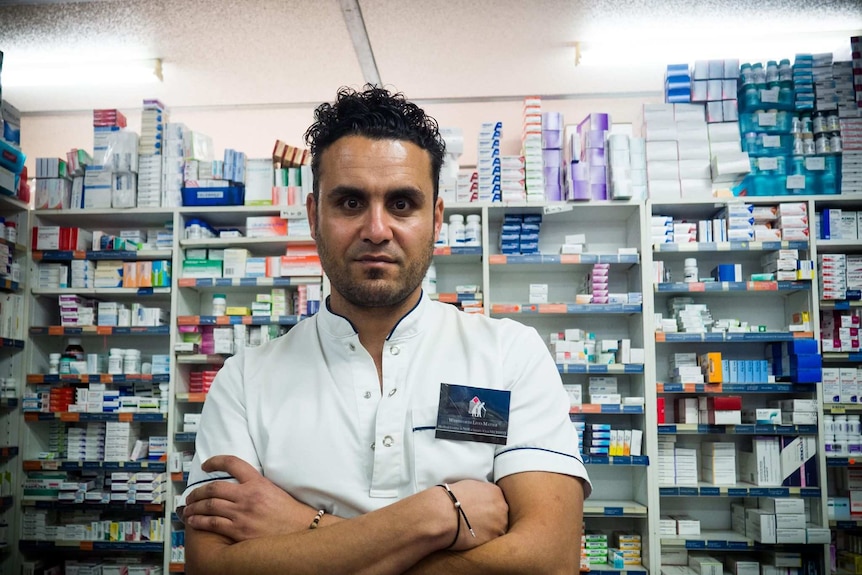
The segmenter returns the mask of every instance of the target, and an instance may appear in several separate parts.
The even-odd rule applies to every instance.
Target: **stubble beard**
[[[384,270],[374,269],[366,270],[363,277],[357,281],[351,277],[350,266],[351,260],[349,254],[333,254],[328,245],[323,234],[318,233],[316,240],[322,267],[329,279],[333,290],[337,291],[346,301],[357,307],[396,307],[407,299],[420,285],[432,261],[434,248],[433,241],[429,239],[426,250],[415,259],[406,261],[399,260],[403,267],[400,274],[395,278],[387,279]]]

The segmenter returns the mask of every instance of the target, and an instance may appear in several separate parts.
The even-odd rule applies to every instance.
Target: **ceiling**
[[[791,57],[797,51],[845,50],[849,53],[849,35],[862,32],[862,2],[845,0],[803,3],[796,0],[716,1],[679,0],[662,2],[603,0],[358,0],[380,80],[416,100],[514,98],[529,94],[565,97],[660,90],[664,60],[636,65],[635,60],[646,50],[675,39],[675,61],[692,62],[707,42],[728,54],[743,41],[769,33],[771,47],[792,38],[798,47],[791,53],[763,54],[763,58]],[[171,108],[254,108],[304,106],[331,99],[339,85],[361,86],[366,80],[342,13],[342,0],[107,0],[84,2],[50,0],[0,1],[0,50],[5,51],[5,71],[43,61],[160,58],[163,63],[163,83],[124,86],[4,87],[4,97],[26,113],[90,109],[101,107],[138,108],[143,98],[158,97]],[[622,52],[614,66],[575,65],[575,41],[586,49]]]

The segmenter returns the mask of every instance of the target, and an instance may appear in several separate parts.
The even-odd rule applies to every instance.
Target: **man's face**
[[[356,307],[387,307],[399,305],[418,289],[431,261],[434,244],[443,214],[442,200],[434,201],[430,155],[412,142],[397,140],[376,140],[358,136],[347,136],[338,140],[322,153],[319,174],[319,197],[317,203],[309,196],[307,205],[312,234],[316,241],[323,268],[331,282],[334,297],[340,296]]]

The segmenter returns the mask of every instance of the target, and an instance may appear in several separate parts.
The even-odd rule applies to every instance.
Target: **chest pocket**
[[[492,481],[495,449],[495,445],[481,442],[463,441],[435,438],[438,406],[431,406],[411,410],[412,457],[414,486],[417,492],[440,483],[471,479],[483,481]]]

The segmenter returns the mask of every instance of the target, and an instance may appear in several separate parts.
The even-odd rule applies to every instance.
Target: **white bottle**
[[[465,245],[465,234],[464,217],[460,214],[452,214],[449,221],[448,232],[449,246],[456,247],[461,247]]]
[[[120,348],[111,348],[110,351],[108,361],[108,374],[115,375],[123,373],[124,350]]]
[[[480,247],[482,236],[481,216],[477,214],[472,214],[467,216],[467,222],[465,226],[465,241],[464,245],[468,247]]]
[[[697,263],[696,258],[686,258],[684,264],[684,282],[689,283],[697,282],[699,278]]]
[[[437,283],[436,268],[433,262],[432,262],[429,267],[423,280],[422,286],[425,293],[430,294],[437,294]]]

